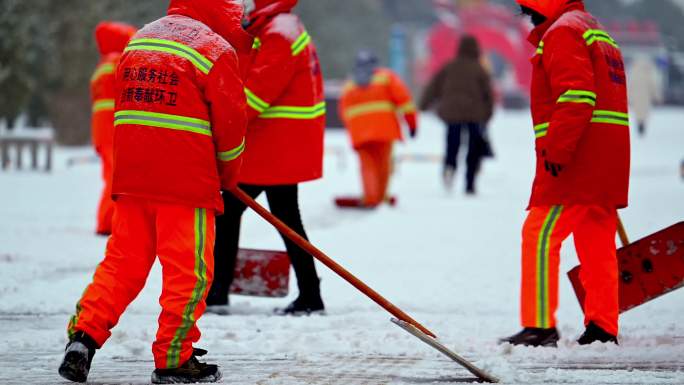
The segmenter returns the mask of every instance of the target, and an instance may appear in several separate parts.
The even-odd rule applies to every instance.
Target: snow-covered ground
[[[476,198],[464,196],[461,174],[456,191],[447,195],[440,184],[440,164],[418,160],[442,154],[444,128],[432,116],[423,117],[419,140],[396,147],[398,154],[422,155],[398,165],[391,188],[401,199],[398,208],[384,207],[374,212],[338,211],[332,204],[333,196],[360,191],[356,160],[342,132],[332,132],[327,136],[326,178],[302,187],[302,208],[310,239],[339,262],[436,333],[446,345],[469,358],[509,384],[684,384],[684,289],[626,313],[621,319],[621,345],[580,347],[574,341],[583,330],[581,312],[568,281],[562,276],[559,321],[563,338],[558,350],[497,346],[496,339],[518,331],[519,238],[532,177],[533,156],[531,123],[527,113],[499,112],[491,128],[497,159],[486,162]],[[0,175],[0,384],[63,383],[56,371],[66,341],[64,328],[74,305],[102,256],[106,240],[93,235],[95,210],[100,187],[98,164],[67,167],[67,158],[90,155],[90,149],[59,148],[56,155],[56,170],[50,175],[17,171]],[[470,374],[390,323],[388,314],[319,264],[328,316],[285,318],[270,316],[272,308],[291,300],[296,290],[293,282],[290,298],[279,300],[233,297],[234,314],[227,317],[209,315],[199,320],[203,335],[199,345],[211,351],[207,359],[221,364],[226,384],[447,384],[470,380]],[[684,157],[684,110],[665,109],[656,112],[647,138],[634,138],[631,206],[621,214],[633,240],[684,219],[684,182],[679,175],[679,165]],[[157,265],[144,291],[123,316],[112,337],[95,358],[90,380],[96,384],[147,383],[153,366],[150,345],[155,335],[161,280]],[[251,213],[244,218],[242,246],[258,248],[283,248],[276,232]],[[563,250],[562,272],[578,264],[571,241]]]

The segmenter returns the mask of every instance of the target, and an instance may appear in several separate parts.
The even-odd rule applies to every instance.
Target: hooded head
[[[290,12],[297,4],[299,0],[245,0],[245,8],[247,12],[247,20],[250,25],[259,24],[261,19],[267,19],[280,13]]]
[[[244,0],[171,0],[168,11],[168,15],[181,15],[189,17],[199,21],[205,24],[215,32],[227,40],[235,34],[236,30],[241,30],[241,23],[244,12]]]
[[[130,39],[136,32],[136,28],[129,24],[114,22],[101,22],[96,26],[95,33],[96,41],[101,55],[103,56],[114,53],[122,53],[124,50]]]
[[[364,86],[369,85],[375,72],[378,67],[379,60],[376,54],[369,50],[360,50],[356,56],[353,74],[354,81],[357,85]]]
[[[464,35],[461,39],[459,45],[457,57],[460,58],[466,58],[470,59],[479,60],[480,56],[480,48],[479,44],[477,40],[474,36],[468,35]]]
[[[519,5],[523,8],[523,13],[527,10],[533,11],[529,15],[533,17],[533,24],[534,22],[537,26],[547,20],[555,20],[566,10],[568,5],[575,3],[582,3],[582,0],[516,0]]]

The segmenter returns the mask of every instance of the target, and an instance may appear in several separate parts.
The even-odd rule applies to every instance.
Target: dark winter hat
[[[377,55],[372,51],[363,49],[357,53],[354,69],[354,80],[356,84],[364,86],[370,84],[373,75],[378,66],[379,61]]]

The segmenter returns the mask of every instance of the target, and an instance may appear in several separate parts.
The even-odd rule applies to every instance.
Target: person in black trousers
[[[247,207],[229,192],[225,191],[223,195],[225,214],[216,218],[217,234],[214,253],[215,257],[215,273],[214,282],[207,299],[208,311],[219,313],[227,313],[228,297],[230,287],[233,281],[239,244],[240,229],[242,216]],[[297,314],[310,314],[324,311],[324,305],[320,295],[319,280],[312,256],[281,234],[297,278],[299,297],[284,309],[276,309],[276,313],[280,315]],[[255,199],[263,192],[265,192],[271,212],[299,235],[308,240],[301,218],[298,202],[298,185],[283,185],[265,186],[247,185],[241,184],[240,188],[251,197]]]
[[[452,189],[457,163],[457,159],[463,131],[467,131],[468,137],[468,154],[466,158],[466,193],[472,195],[476,191],[475,180],[480,168],[482,158],[491,154],[491,150],[486,139],[485,128],[493,113],[493,95],[490,76],[480,61],[480,49],[477,41],[474,37],[466,35],[461,40],[458,53],[456,59],[446,65],[430,82],[425,91],[420,104],[421,110],[427,110],[436,104],[438,116],[447,124],[447,145],[443,175],[445,186],[448,190]]]

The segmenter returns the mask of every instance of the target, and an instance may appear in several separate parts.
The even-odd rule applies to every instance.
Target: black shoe
[[[212,314],[219,315],[223,316],[230,315],[230,303],[228,295],[222,298],[210,292],[208,296],[206,301],[206,305],[205,314]]]
[[[587,326],[585,331],[582,335],[577,341],[581,345],[588,345],[594,343],[594,342],[609,343],[609,342],[618,345],[618,341],[615,335],[610,334],[597,325],[592,321]]]
[[[537,347],[557,347],[557,343],[560,338],[559,334],[556,328],[543,329],[541,328],[525,328],[520,332],[507,338],[500,339],[498,343],[503,344],[508,343],[514,345],[519,345]]]
[[[217,294],[212,290],[211,290],[208,295],[206,299],[206,302],[207,306],[229,306],[230,302],[229,300],[229,296],[227,295],[222,296]]]
[[[465,190],[466,195],[470,196],[474,196],[476,195],[476,191],[474,186],[472,185],[468,185],[466,188],[466,192]]]
[[[208,351],[201,349],[194,349],[193,354],[189,360],[180,367],[171,369],[155,369],[151,377],[152,384],[173,384],[196,383],[212,383],[217,382],[222,378],[222,374],[217,365],[203,363],[198,361],[197,357],[205,355]]]
[[[311,298],[305,298],[300,295],[297,299],[284,308],[276,308],[273,312],[277,315],[285,316],[290,315],[296,316],[318,314],[323,315],[325,312],[325,307],[322,300],[319,295],[314,296]]]
[[[86,383],[93,358],[97,348],[97,345],[93,339],[83,332],[76,332],[67,345],[65,351],[65,355],[58,371],[61,377],[73,382]]]

